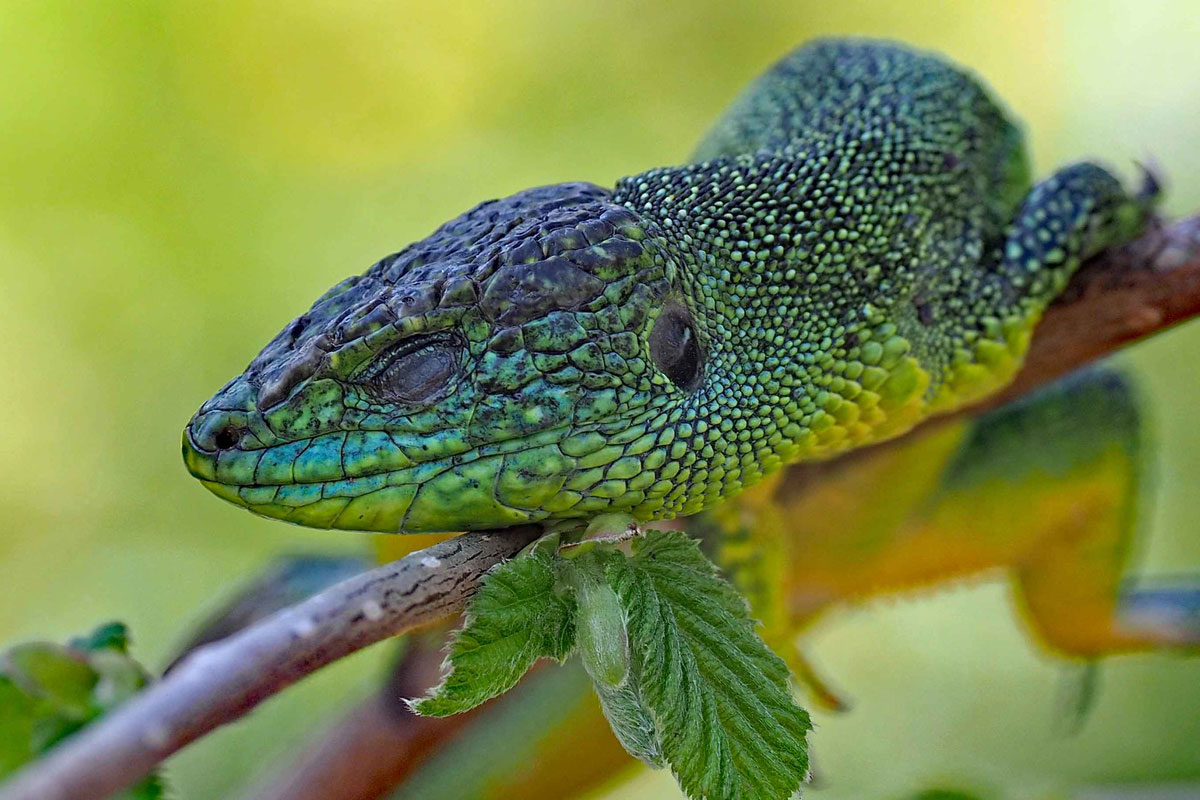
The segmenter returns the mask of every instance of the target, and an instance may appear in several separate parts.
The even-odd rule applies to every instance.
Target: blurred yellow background
[[[1200,3],[992,0],[985,2],[495,2],[4,2],[0,4],[0,484],[0,641],[65,636],[112,617],[131,623],[138,657],[158,666],[188,622],[220,592],[282,550],[361,550],[362,536],[304,530],[253,517],[209,496],[182,468],[178,446],[181,428],[199,403],[244,366],[260,345],[325,289],[481,200],[561,179],[599,182],[682,160],[735,91],[788,49],[817,34],[885,35],[939,50],[979,71],[1026,123],[1040,173],[1080,156],[1100,156],[1131,176],[1133,160],[1152,159],[1169,179],[1168,212],[1200,210]],[[1200,660],[1140,655],[1104,664],[1097,706],[1080,735],[1064,736],[1059,695],[1072,673],[1037,656],[1013,617],[1004,585],[982,582],[841,614],[820,628],[814,647],[822,668],[857,701],[847,716],[819,715],[813,742],[823,786],[815,798],[897,798],[933,784],[969,787],[990,797],[1046,798],[1081,785],[1191,780],[1200,785]],[[1161,441],[1155,511],[1147,522],[1142,569],[1151,574],[1200,572],[1200,424],[1200,322],[1134,349],[1128,357],[1147,385]],[[250,774],[330,722],[371,684],[386,653],[371,651],[329,670],[174,759],[169,772],[180,798],[223,798]],[[676,796],[669,776],[655,773],[618,792],[626,799]]]

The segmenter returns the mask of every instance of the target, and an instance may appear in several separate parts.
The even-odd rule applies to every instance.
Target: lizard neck
[[[888,201],[869,202],[825,159],[786,158],[764,153],[657,170],[623,180],[613,197],[644,218],[675,260],[706,351],[706,380],[693,399],[699,419],[719,420],[739,460],[763,466],[762,475],[791,461],[823,457],[908,430],[929,412],[931,369],[913,354],[922,326],[912,297],[915,284],[900,261],[902,254],[920,253],[930,214]],[[743,485],[755,482],[760,475],[745,475]]]

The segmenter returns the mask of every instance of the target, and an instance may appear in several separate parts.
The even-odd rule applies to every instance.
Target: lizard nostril
[[[223,450],[227,450],[236,446],[240,440],[245,429],[233,423],[224,426],[215,432],[212,440],[217,449]]]

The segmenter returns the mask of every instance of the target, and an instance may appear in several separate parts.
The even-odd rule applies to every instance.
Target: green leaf
[[[662,752],[684,790],[693,798],[728,798],[786,800],[798,791],[808,771],[805,735],[812,727],[807,713],[795,703],[790,690],[788,668],[759,638],[743,598],[721,578],[694,541],[681,532],[650,531],[632,543],[633,558],[609,558],[605,572],[625,612],[638,698],[654,720]]]
[[[107,623],[86,636],[71,639],[67,646],[46,642],[36,642],[17,645],[0,654],[0,779],[39,756],[127,699],[144,687],[149,675],[128,654],[128,631],[121,623]],[[160,778],[152,775],[119,796],[116,800],[157,800],[164,795]]]
[[[128,627],[123,623],[116,621],[101,624],[86,636],[74,637],[68,641],[68,647],[73,650],[78,650],[92,652],[104,650],[114,650],[122,654],[127,654],[130,640]]]
[[[141,665],[123,653],[112,649],[103,649],[92,653],[88,660],[97,677],[96,683],[92,693],[94,701],[100,708],[109,708],[117,706],[142,690],[148,681],[148,677]]]
[[[611,729],[627,752],[653,767],[662,767],[663,759],[654,722],[637,689],[636,676],[631,674],[628,639],[624,611],[616,594],[606,581],[605,564],[614,559],[623,560],[624,556],[609,547],[601,546],[581,556],[573,556],[574,561],[559,572],[574,589],[577,604],[576,623],[576,648],[593,685]]]
[[[97,681],[96,673],[88,663],[84,654],[71,651],[66,647],[50,642],[31,642],[14,646],[4,654],[0,670],[32,696],[43,698],[64,713],[82,721],[93,713],[92,691]]]
[[[34,753],[31,741],[33,734],[33,727],[39,714],[41,702],[24,691],[6,676],[0,674],[0,780],[33,757]]]
[[[632,556],[626,556],[615,541],[587,540],[560,554],[557,537],[546,536],[520,556],[493,569],[470,604],[465,623],[451,643],[446,680],[430,696],[412,704],[417,713],[439,717],[468,710],[511,688],[539,657],[565,658],[576,645],[615,735],[629,752],[654,767],[668,762],[684,790],[695,799],[786,800],[797,792],[808,771],[805,737],[811,726],[808,716],[791,698],[789,669],[760,639],[742,596],[720,576],[692,539],[681,533],[653,531],[631,541]]]
[[[116,800],[159,800],[167,796],[165,782],[158,775],[152,775],[128,789],[123,793],[117,796]]]
[[[613,688],[594,681],[593,686],[600,701],[602,710],[615,736],[628,753],[652,767],[663,767],[664,759],[658,734],[653,718],[643,701],[637,686],[634,682],[628,682],[618,688]]]
[[[416,713],[428,716],[445,716],[466,711],[510,689],[540,657],[564,660],[574,646],[574,601],[569,593],[556,590],[557,579],[556,560],[550,548],[535,546],[522,555],[497,566],[487,575],[468,608],[464,625],[454,636],[446,663],[450,671],[441,684],[427,697],[411,704]]]

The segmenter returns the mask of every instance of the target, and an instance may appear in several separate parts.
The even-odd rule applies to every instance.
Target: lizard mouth
[[[183,435],[183,458],[190,473],[215,495],[259,515],[309,527],[396,533],[427,533],[503,527],[547,518],[550,514],[540,502],[559,493],[573,465],[554,444],[515,443],[521,448],[481,448],[472,452],[415,463],[388,439],[389,447],[374,432],[333,433],[295,442],[256,449],[207,449],[199,443],[191,424]],[[375,449],[361,447],[364,439],[374,441]]]

